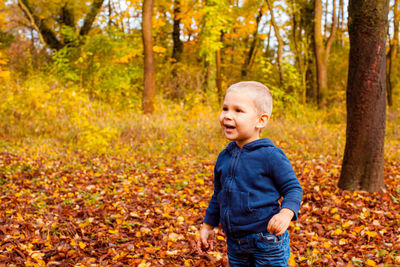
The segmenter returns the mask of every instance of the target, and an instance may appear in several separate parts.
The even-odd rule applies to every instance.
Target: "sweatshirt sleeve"
[[[219,205],[217,199],[218,193],[219,193],[221,189],[220,174],[217,170],[217,163],[214,168],[214,192],[209,203],[209,205],[206,211],[206,213],[205,217],[203,221],[208,224],[216,227],[219,225],[220,219],[220,210]]]
[[[294,213],[293,221],[297,219],[303,194],[303,190],[290,163],[290,162],[284,153],[280,148],[275,148],[271,156],[270,173],[273,178],[278,190],[283,197],[283,200],[281,204],[281,208],[287,208],[293,211]]]

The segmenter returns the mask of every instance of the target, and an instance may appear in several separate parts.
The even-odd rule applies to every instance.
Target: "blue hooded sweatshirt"
[[[226,236],[233,238],[239,238],[252,233],[266,232],[269,220],[283,208],[288,208],[294,212],[293,220],[297,219],[303,191],[288,159],[280,148],[276,147],[270,139],[259,139],[244,145],[241,150],[235,142],[231,142],[219,155],[214,170],[214,193],[207,208],[204,222],[213,226],[218,226],[220,222]],[[280,197],[284,197],[280,205]]]

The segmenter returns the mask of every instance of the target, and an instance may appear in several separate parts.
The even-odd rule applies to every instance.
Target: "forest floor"
[[[127,156],[94,156],[88,153],[45,153],[36,149],[11,150],[3,149],[0,153],[0,265],[17,266],[183,266],[227,266],[225,238],[221,230],[217,232],[215,250],[200,255],[195,247],[198,233],[213,187],[213,161],[183,154],[143,156],[139,154]],[[292,164],[304,189],[303,203],[297,221],[290,224],[291,261],[291,266],[400,266],[400,163],[396,161],[386,162],[385,171],[386,193],[351,192],[338,189],[337,184],[340,171],[340,157],[303,157],[289,153]]]

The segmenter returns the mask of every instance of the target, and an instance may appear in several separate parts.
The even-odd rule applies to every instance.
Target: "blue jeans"
[[[277,237],[268,233],[259,233],[253,234],[237,239],[227,238],[227,252],[229,260],[229,267],[242,266],[288,266],[289,256],[290,258],[289,235],[287,231],[282,235]]]

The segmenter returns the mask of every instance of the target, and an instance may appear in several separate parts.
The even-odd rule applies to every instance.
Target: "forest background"
[[[199,226],[212,190],[212,167],[219,152],[227,143],[221,135],[217,119],[223,94],[229,85],[240,80],[257,80],[267,85],[273,93],[274,107],[272,118],[263,136],[270,138],[286,152],[305,190],[300,219],[291,224],[292,265],[310,265],[347,264],[351,266],[400,264],[400,188],[400,128],[400,111],[399,0],[390,0],[389,23],[386,48],[388,100],[385,145],[385,176],[386,190],[382,193],[348,192],[336,188],[345,142],[346,116],[346,93],[349,45],[347,26],[347,1],[268,0],[264,1],[189,0],[155,1],[152,9],[151,30],[154,73],[154,85],[149,92],[144,85],[144,54],[142,23],[143,9],[147,1],[65,0],[40,1],[12,0],[0,2],[0,182],[2,194],[0,200],[0,263],[49,264],[132,264],[144,266],[165,265],[226,265],[224,236],[219,230],[217,250],[204,255],[197,254],[195,246]]]

